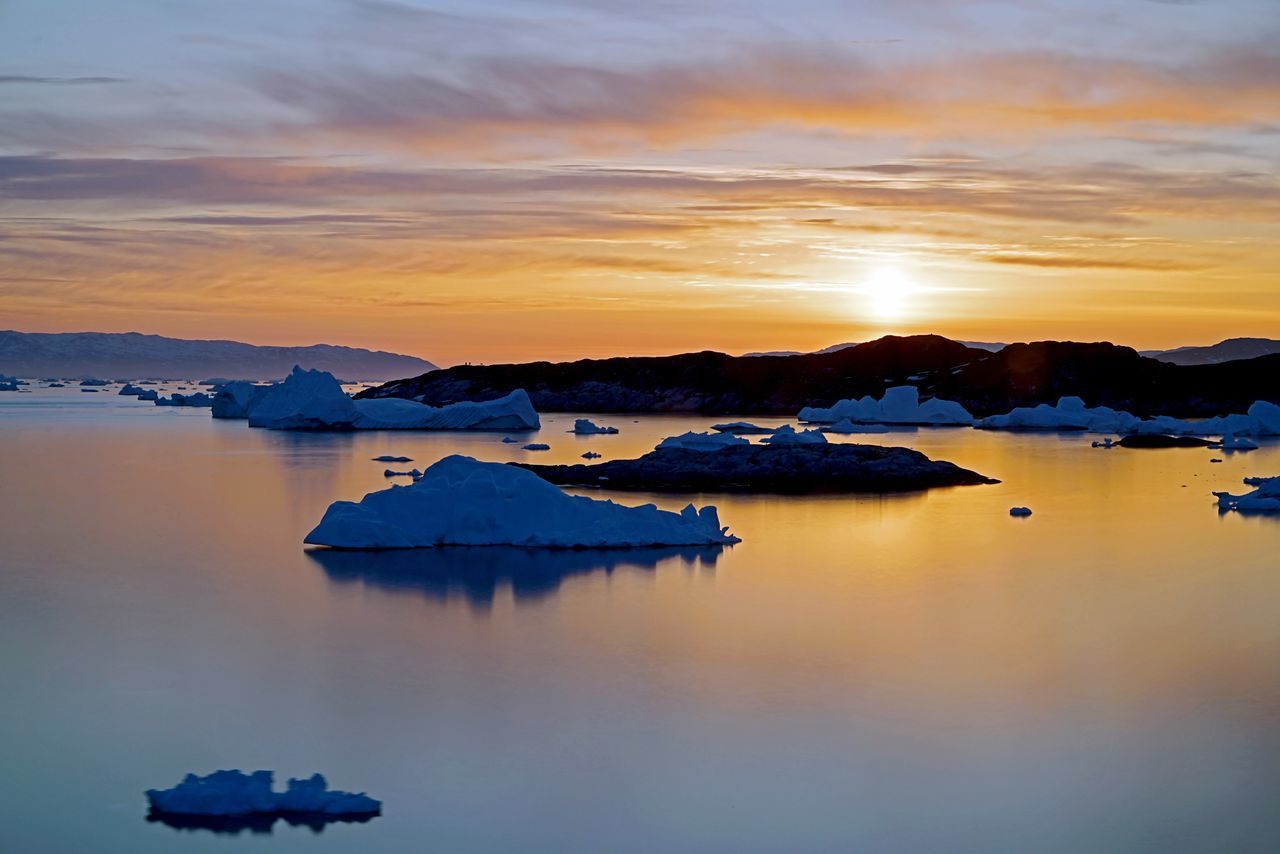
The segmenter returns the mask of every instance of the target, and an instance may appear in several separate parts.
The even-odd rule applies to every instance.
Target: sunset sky
[[[443,364],[719,349],[809,349],[888,333],[930,332],[980,340],[1107,339],[1147,348],[1211,342],[1233,335],[1280,336],[1280,11],[1278,0],[899,0],[895,3],[825,0],[504,0],[0,0],[0,329],[134,331],[279,344],[336,343],[413,353]]]

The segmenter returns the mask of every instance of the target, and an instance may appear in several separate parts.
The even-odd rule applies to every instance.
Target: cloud
[[[100,76],[66,77],[32,76],[24,75],[0,75],[0,84],[59,85],[73,86],[82,85],[106,85],[131,82],[124,78]]]

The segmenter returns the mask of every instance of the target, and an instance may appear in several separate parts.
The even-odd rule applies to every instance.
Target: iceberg
[[[515,430],[536,429],[541,425],[525,390],[518,389],[497,400],[478,402],[466,401],[437,407],[399,398],[381,398],[353,401],[331,373],[295,367],[289,377],[249,404],[247,414],[250,426],[284,430],[344,430],[367,429],[442,430]]]
[[[283,382],[273,385],[247,412],[248,426],[282,430],[354,430],[358,415],[353,401],[348,397],[332,374],[323,371],[303,369],[297,365]]]
[[[720,525],[715,507],[687,505],[680,513],[661,510],[651,504],[633,507],[582,496],[571,496],[529,471],[505,464],[481,462],[467,456],[451,455],[430,466],[414,485],[393,487],[366,495],[360,502],[339,501],[330,505],[319,524],[304,539],[308,544],[348,549],[384,549],[468,545],[475,546],[508,545],[554,548],[603,548],[732,544],[739,541]]]
[[[157,406],[186,407],[211,407],[213,403],[213,397],[201,392],[188,395],[175,392],[167,398],[156,396],[152,402]]]
[[[407,471],[397,471],[390,469],[385,469],[383,473],[385,477],[389,478],[394,477],[410,477],[416,480],[422,476],[422,473],[419,469],[415,468]]]
[[[378,398],[353,401],[358,417],[355,425],[357,429],[476,430],[534,430],[540,427],[539,417],[524,389],[516,389],[503,397],[481,402],[466,401],[435,407],[415,401],[396,398]]]
[[[146,389],[129,383],[125,383],[118,392],[118,395],[123,396],[137,396],[143,393]]]
[[[381,455],[370,459],[376,462],[395,462],[400,463],[411,462],[414,460],[406,456],[385,455]]]
[[[1257,513],[1271,514],[1280,512],[1280,477],[1250,477],[1243,480],[1246,485],[1257,487],[1252,491],[1241,495],[1233,495],[1228,492],[1214,492],[1220,512],[1234,511],[1246,514]]]
[[[212,408],[212,417],[223,419],[243,419],[248,418],[249,411],[265,398],[275,386],[271,385],[261,385],[248,381],[229,381],[221,384],[215,390]]]
[[[738,421],[712,425],[712,430],[723,433],[729,433],[737,435],[766,435],[771,434],[778,428],[761,426],[748,422]]]
[[[152,811],[165,814],[211,816],[240,816],[254,814],[310,813],[322,815],[374,815],[380,813],[382,803],[364,794],[328,789],[326,778],[318,773],[307,779],[290,778],[285,793],[273,791],[273,771],[261,770],[246,774],[238,770],[218,770],[204,777],[188,773],[180,784],[169,789],[150,789],[145,792]]]
[[[569,432],[580,435],[604,435],[619,434],[618,427],[596,425],[592,420],[583,418],[575,420],[573,429]]]
[[[824,433],[843,434],[864,434],[887,433],[890,429],[884,424],[858,424],[846,418],[834,424],[824,425],[820,428]]]
[[[580,456],[584,459],[596,459],[601,457],[602,455],[598,453],[591,451],[587,451]]]
[[[1034,407],[1017,407],[1007,413],[978,420],[974,425],[979,429],[1086,431],[1092,432],[1123,433],[1134,432],[1140,420],[1128,412],[1102,407],[1088,408],[1080,397],[1065,396],[1060,398],[1056,405],[1040,404]]]
[[[797,432],[791,425],[783,425],[771,434],[760,441],[772,445],[824,444],[828,441],[821,431],[816,428]]]
[[[974,424],[974,417],[958,402],[934,398],[920,404],[918,387],[907,385],[888,388],[878,401],[869,395],[857,400],[851,399],[840,400],[831,407],[806,407],[800,410],[797,420],[810,423],[837,423],[847,420],[854,423],[872,423],[931,426],[963,426]]]
[[[529,443],[522,446],[522,450],[531,451],[546,451],[550,450],[550,446],[545,443]]]
[[[679,435],[665,438],[656,445],[657,450],[676,448],[699,451],[714,451],[727,447],[749,445],[749,440],[727,433],[702,433],[691,431]]]
[[[1226,432],[1220,442],[1211,444],[1211,447],[1217,447],[1224,451],[1246,451],[1258,449],[1258,445],[1249,439],[1242,437],[1236,437],[1232,432]]]
[[[1010,508],[1009,515],[1013,517],[1028,517],[1032,515],[1032,512],[1030,508],[1023,506],[1017,506]]]

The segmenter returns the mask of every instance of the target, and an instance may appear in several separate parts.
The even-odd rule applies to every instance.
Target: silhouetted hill
[[[1090,405],[1109,405],[1143,415],[1166,414],[1190,418],[1243,410],[1257,398],[1280,402],[1280,355],[1216,365],[1179,366],[1144,357],[1132,349],[1107,343],[1038,342],[1009,345],[997,352],[971,348],[937,335],[889,337],[828,353],[767,358],[735,357],[711,351],[664,357],[629,357],[571,362],[452,367],[364,391],[359,397],[406,397],[435,405],[495,398],[517,388],[526,388],[538,410],[592,412],[681,412],[711,414],[793,414],[804,406],[827,406],[842,398],[879,395],[887,385],[917,384],[923,395],[958,400],[977,416],[1004,412],[1014,406],[1056,401],[1061,395],[1078,394]]]
[[[1229,361],[1255,358],[1280,352],[1280,340],[1264,338],[1230,338],[1210,346],[1187,346],[1164,351],[1143,353],[1161,361],[1182,365],[1214,364]]]
[[[0,330],[0,370],[20,376],[97,377],[129,379],[148,378],[189,378],[278,379],[287,375],[294,365],[329,371],[342,378],[358,380],[378,380],[435,369],[433,364],[420,358],[380,351],[322,344],[303,347],[260,346],[226,340],[188,340],[136,333],[29,333]]]

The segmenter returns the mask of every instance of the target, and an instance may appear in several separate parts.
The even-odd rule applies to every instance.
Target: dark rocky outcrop
[[[1133,434],[1121,438],[1116,444],[1122,447],[1134,449],[1191,448],[1210,447],[1213,443],[1203,438],[1188,436],[1174,436],[1159,434]]]
[[[1010,345],[993,354],[935,335],[901,337],[891,336],[832,352],[767,358],[735,357],[711,351],[664,357],[631,357],[571,362],[452,367],[362,391],[356,398],[403,397],[439,406],[464,400],[489,400],[523,387],[539,411],[606,412],[682,412],[708,414],[794,414],[806,406],[829,406],[841,399],[880,394],[891,385],[916,384],[923,399],[937,397],[957,401],[978,417],[1006,412],[1014,407],[1056,402],[1062,395],[1079,395],[1090,406],[1104,405],[1146,416],[1204,417],[1243,411],[1256,399],[1280,402],[1280,354],[1213,365],[1179,366],[1144,357],[1131,348],[1105,343],[1040,342]]]
[[[906,448],[851,444],[808,444],[779,446],[761,445],[731,446],[715,451],[696,451],[679,448],[663,448],[632,460],[616,460],[594,465],[545,465],[514,463],[555,484],[664,492],[844,493],[911,491],[943,486],[988,484],[999,482],[949,462],[931,460],[922,453]]]

